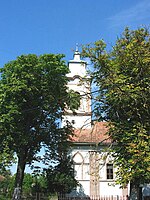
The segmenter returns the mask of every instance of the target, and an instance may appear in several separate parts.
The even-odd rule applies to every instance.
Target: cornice
[[[81,113],[82,112],[78,113],[79,112],[74,113],[76,114],[67,112],[63,115],[76,116],[92,116],[92,113],[91,112],[87,112]]]

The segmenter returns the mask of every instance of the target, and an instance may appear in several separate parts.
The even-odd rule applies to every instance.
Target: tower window
[[[109,164],[109,162],[106,166],[106,168],[107,172],[106,170],[107,175],[107,179],[113,179],[113,164]]]

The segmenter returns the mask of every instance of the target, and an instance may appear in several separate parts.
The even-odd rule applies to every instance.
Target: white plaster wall
[[[66,125],[65,124],[66,119],[67,120],[72,123],[74,121],[73,127],[75,128],[79,128],[77,129],[82,128],[90,128],[91,126],[91,116],[84,116],[72,115],[68,116],[70,115],[66,115],[65,117],[64,115],[64,120],[62,122],[62,126]]]
[[[83,83],[83,81],[81,84],[80,79],[76,78],[73,80],[69,81],[68,85],[69,89],[71,89],[80,93],[81,95],[85,95],[86,97],[86,94],[90,92],[90,88],[88,84],[87,83]]]
[[[83,156],[82,157],[83,162],[82,165],[78,166],[79,165],[75,165],[76,177],[76,178],[82,186],[85,194],[88,195],[90,195],[90,178],[89,159],[89,151],[91,150],[93,150],[89,147],[82,146],[73,148],[71,152],[72,156],[74,155],[78,155],[78,153]],[[99,177],[100,175],[99,187],[100,195],[104,196],[117,195],[122,196],[122,190],[119,185],[115,185],[115,182],[112,180],[108,180],[106,176],[106,164],[112,158],[108,157],[107,160],[107,161],[105,164],[104,162],[99,160],[100,163],[99,168],[100,166]],[[77,163],[81,163],[81,157],[79,156],[77,156],[75,160],[76,162]],[[100,157],[105,154],[103,153],[99,155],[101,156]],[[115,169],[114,170],[115,172]]]
[[[100,186],[99,184],[100,190],[100,195],[104,196],[108,195],[107,196],[113,195],[117,195],[122,196],[122,189],[118,188],[121,187],[119,185],[115,185],[114,182],[110,182],[106,181],[107,182],[100,182]]]
[[[84,112],[91,112],[91,99],[89,95],[90,93],[90,88],[88,84],[86,83],[83,84],[83,82],[81,86],[80,84],[80,81],[77,77],[75,80],[69,82],[68,84],[68,88],[77,92],[80,93],[81,97],[82,97],[80,103],[81,104],[79,108],[76,112],[78,113],[82,112],[86,113]]]
[[[90,185],[89,181],[80,181],[81,185],[83,186],[83,190],[84,194],[88,195],[89,197],[90,193]]]
[[[74,122],[73,127],[78,129],[83,128],[91,128],[91,116],[89,116],[89,113],[91,113],[91,99],[89,95],[88,96],[86,95],[90,93],[90,84],[86,82],[82,82],[79,80],[86,76],[86,63],[80,59],[80,54],[77,50],[74,54],[74,59],[70,61],[69,62],[69,66],[70,72],[67,76],[71,78],[73,78],[69,81],[68,86],[68,88],[80,93],[81,97],[80,106],[76,112],[76,113],[80,115],[71,115],[73,114],[71,110],[68,109],[67,112],[66,116],[64,116],[64,121],[63,119],[62,126],[66,125],[65,124],[65,120],[67,120],[71,122]],[[80,78],[77,77],[79,76]]]
[[[70,73],[66,76],[70,77],[74,77],[76,75],[83,77],[86,75],[86,66],[84,61],[74,62],[75,61],[69,63],[69,67]]]
[[[82,174],[83,168],[82,170],[82,165],[74,165],[75,177],[77,180],[82,180],[83,178],[82,179]]]
[[[90,180],[89,168],[89,164],[84,164],[83,167],[83,180]]]
[[[75,80],[70,80],[68,85],[70,89],[75,89],[75,90],[80,86],[78,86],[80,82],[80,79],[78,78],[73,79]]]
[[[74,165],[75,177],[76,179],[82,181],[83,180],[87,180],[85,181],[89,180],[88,181],[90,180],[89,169],[89,165],[85,164],[81,164],[81,165],[76,164]]]

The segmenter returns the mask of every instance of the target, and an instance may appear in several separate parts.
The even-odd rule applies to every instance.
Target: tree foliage
[[[71,191],[77,187],[78,183],[75,179],[74,176],[74,172],[73,165],[71,161],[68,156],[68,158],[59,161],[59,163],[55,166],[56,167],[52,166],[45,170],[46,177],[47,181],[47,187],[49,192],[52,193],[58,193],[63,194],[71,192]]]
[[[72,144],[70,140],[68,141],[65,134],[62,136],[65,138],[61,138],[61,140],[58,140],[57,146],[58,145],[57,149],[57,153],[55,155],[54,159],[54,163],[52,164],[48,158],[50,158],[49,153],[46,160],[46,162],[50,164],[49,165],[46,169],[43,170],[43,173],[47,181],[47,188],[48,192],[55,194],[56,192],[59,196],[59,194],[63,194],[71,192],[71,191],[77,187],[78,183],[75,178],[74,175],[74,170],[72,160],[68,152],[69,152],[70,148]],[[67,141],[63,143],[60,141]]]
[[[51,152],[50,155],[54,155],[56,151],[58,141],[63,143],[62,137],[66,139],[71,132],[71,125],[61,128],[60,124],[66,106],[72,108],[76,107],[77,101],[73,101],[73,105],[71,99],[74,96],[72,91],[70,96],[67,87],[67,80],[66,74],[70,71],[62,59],[63,55],[46,54],[39,56],[32,54],[20,56],[15,60],[8,63],[1,69],[0,92],[0,123],[1,145],[5,140],[9,149],[18,156],[18,165],[17,169],[15,187],[21,188],[26,164],[30,164],[37,159],[36,155],[40,150],[43,145],[47,146]]]
[[[47,188],[46,179],[42,174],[38,175],[26,173],[24,174],[23,187],[23,194],[24,198],[30,197],[31,198],[33,197],[31,196],[36,196],[36,193],[45,193],[47,192]],[[9,170],[4,173],[3,174],[4,178],[0,183],[0,189],[1,193],[0,194],[0,198],[1,200],[4,199],[10,200],[13,192],[15,179],[15,175],[16,174],[12,175]]]
[[[3,175],[4,179],[0,181],[0,192],[1,190],[0,195],[0,199],[4,200],[6,199],[10,200],[11,198],[11,197],[13,190],[14,186],[15,176],[12,176],[11,172],[9,171],[11,170],[5,170],[5,173],[4,171],[0,173],[2,174],[0,175]]]
[[[93,63],[94,69],[91,76],[99,89],[99,92],[97,98],[98,102],[95,107],[96,115],[100,120],[102,119],[109,122],[110,129],[108,133],[112,138],[115,162],[118,167],[117,178],[117,182],[125,186],[130,182],[137,184],[137,185],[149,182],[150,178],[150,100],[150,32],[145,28],[141,28],[132,31],[126,28],[124,32],[113,47],[109,52],[106,49],[106,44],[101,40],[94,43],[83,46],[83,56],[89,57]]]
[[[10,150],[6,141],[0,139],[2,142],[1,141],[0,152],[0,173],[1,175],[7,171],[7,167],[8,169],[12,164],[13,163],[15,162],[15,159],[13,155],[13,151]]]

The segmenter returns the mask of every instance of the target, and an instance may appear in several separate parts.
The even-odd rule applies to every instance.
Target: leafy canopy
[[[150,120],[149,122],[150,116],[150,32],[145,28],[141,28],[131,31],[127,27],[122,35],[118,40],[109,53],[106,49],[106,44],[101,40],[89,45],[83,46],[83,55],[90,58],[92,63],[93,63],[94,69],[91,75],[93,82],[95,82],[99,90],[97,97],[98,102],[95,107],[95,114],[99,120],[103,120],[108,121],[110,125],[109,134],[111,137],[114,144],[113,148],[116,165],[118,166],[117,178],[117,182],[122,184],[124,186],[130,181],[138,184],[150,181]]]
[[[79,105],[78,100],[70,100],[76,96],[72,91],[69,93],[67,86],[68,79],[66,75],[69,71],[69,70],[62,58],[65,56],[61,55],[47,54],[39,56],[32,54],[27,55],[21,55],[15,60],[8,63],[1,69],[0,92],[0,140],[1,144],[6,143],[9,150],[17,155],[18,159],[18,170],[16,176],[16,185],[22,186],[24,170],[26,164],[30,164],[37,159],[36,155],[40,150],[43,145],[48,147],[51,156],[52,158],[57,151],[58,143],[65,143],[68,137],[71,133],[71,126],[61,127],[61,121],[66,107],[75,109]],[[2,148],[0,152],[4,151]]]

